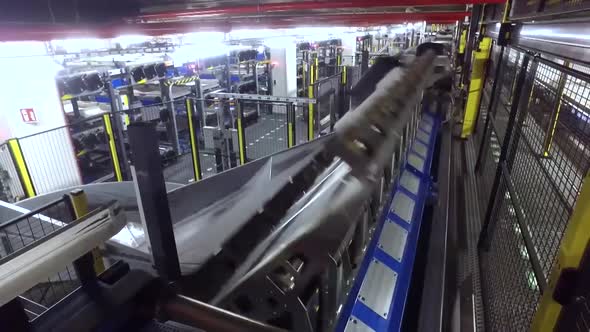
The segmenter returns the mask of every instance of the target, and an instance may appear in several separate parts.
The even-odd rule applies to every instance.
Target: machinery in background
[[[130,144],[133,150],[139,203],[132,197],[121,198],[121,203],[92,213],[55,233],[54,238],[68,236],[79,228],[88,229],[88,236],[100,230],[86,227],[86,223],[102,220],[111,233],[121,232],[107,243],[105,254],[113,260],[124,259],[128,263],[115,263],[97,278],[89,274],[89,265],[78,257],[112,235],[97,236],[87,242],[70,239],[67,247],[56,251],[52,259],[74,259],[82,287],[31,322],[20,316],[14,290],[3,295],[1,313],[12,312],[14,330],[84,329],[138,330],[157,327],[184,330],[204,329],[208,331],[319,331],[345,327],[338,322],[347,322],[359,290],[366,289],[360,285],[386,270],[374,271],[363,267],[375,259],[374,244],[386,220],[379,216],[383,207],[385,217],[390,210],[404,216],[387,197],[393,181],[412,167],[417,172],[429,172],[430,158],[413,138],[425,135],[428,149],[433,150],[437,114],[430,111],[418,128],[422,107],[417,106],[421,90],[438,78],[433,74],[434,52],[427,51],[417,56],[403,71],[389,73],[364,105],[342,118],[333,134],[264,159],[255,161],[205,181],[185,186],[166,194],[159,157],[157,133],[153,125],[138,123],[129,125]],[[49,247],[52,239],[44,239],[18,256],[8,256],[6,261],[21,262]],[[140,236],[137,227],[119,217],[137,218],[137,206],[141,206],[147,232]],[[33,276],[41,277],[42,266],[58,266],[40,258],[26,270]],[[406,284],[395,293],[405,304],[410,285]],[[399,258],[408,264],[413,264],[413,254],[409,250]],[[117,195],[123,195],[132,184],[117,184]],[[212,196],[197,195],[209,186],[217,188]],[[392,291],[387,311],[395,318],[393,296]],[[408,238],[408,248],[416,246],[416,237]],[[363,300],[370,301],[374,295],[362,294]],[[413,219],[412,224],[419,225],[421,219]],[[412,271],[398,272],[409,277]],[[419,226],[409,230],[416,235]],[[30,277],[25,288],[36,279]],[[425,182],[418,190],[429,188]],[[395,324],[391,318],[384,324]]]

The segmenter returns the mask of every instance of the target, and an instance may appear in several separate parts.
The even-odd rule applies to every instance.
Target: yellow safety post
[[[489,37],[484,37],[479,44],[479,48],[474,53],[474,60],[472,65],[472,69],[467,100],[463,122],[461,137],[466,138],[472,134],[478,115],[481,97],[485,80],[485,71],[488,59],[489,60],[492,43],[492,39]]]
[[[565,86],[567,79],[567,73],[561,73],[560,79],[558,83],[557,91],[559,95],[557,100],[557,104],[551,117],[551,121],[549,126],[548,131],[544,140],[543,147],[544,148],[543,155],[548,158],[550,152],[553,140],[559,117],[561,111],[563,96],[565,92]],[[569,68],[569,62],[566,61],[564,65]]]
[[[240,164],[243,165],[246,163],[246,157],[244,133],[244,129],[242,121],[243,121],[243,111],[241,105],[242,104],[238,104],[237,109],[237,124],[238,142],[239,156],[240,160]]]
[[[36,191],[30,174],[25,160],[20,146],[19,140],[15,138],[8,140],[8,145],[12,159],[19,177],[22,186],[24,191],[27,198],[30,198],[36,196]]]
[[[295,134],[294,125],[296,116],[295,115],[295,108],[294,104],[289,104],[291,105],[287,105],[287,109],[288,129],[288,148],[295,146]]]
[[[87,196],[84,191],[80,189],[77,189],[70,192],[69,197],[74,216],[77,220],[89,213],[88,202]],[[93,257],[93,261],[94,271],[99,274],[105,271],[105,267],[103,259],[97,247],[91,251]]]
[[[314,60],[314,66],[315,70],[314,77],[314,82],[318,81],[319,79],[319,60],[317,56],[317,54]]]
[[[193,120],[194,110],[194,104],[191,99],[187,98],[186,101],[186,106],[188,122],[191,148],[192,161],[193,165],[194,177],[195,181],[201,181],[202,177],[200,162],[199,150],[195,132],[195,128]]]
[[[112,127],[111,119],[109,114],[104,114],[103,119],[108,140],[110,149],[115,177],[117,182],[123,182],[122,176],[116,145],[115,141],[114,134]]]
[[[314,98],[314,84],[317,78],[317,69],[318,59],[316,58],[310,68],[310,83],[308,89],[308,98]],[[308,109],[308,141],[312,141],[314,138],[314,110],[315,104],[310,102]]]
[[[458,52],[460,54],[464,54],[466,46],[467,32],[467,30],[463,30],[460,37]]]
[[[342,85],[346,85],[347,83],[347,66],[343,66],[342,77]]]
[[[588,173],[583,182],[579,195],[568,223],[557,256],[557,260],[552,269],[547,287],[542,295],[538,308],[532,323],[531,332],[548,331],[553,331],[555,327],[562,309],[562,306],[553,299],[556,284],[563,270],[567,268],[576,268],[579,266],[586,248],[589,243],[590,237],[590,173]]]

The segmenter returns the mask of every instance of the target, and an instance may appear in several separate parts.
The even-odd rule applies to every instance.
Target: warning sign
[[[21,115],[23,122],[28,123],[36,123],[37,121],[36,115],[34,109],[32,108],[22,108],[24,109],[20,109]]]

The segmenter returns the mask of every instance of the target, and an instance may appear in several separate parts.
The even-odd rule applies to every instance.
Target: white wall
[[[0,62],[3,67],[3,75],[5,79],[0,80],[0,119],[2,123],[0,127],[0,141],[13,137],[20,138],[64,126],[66,122],[55,81],[55,76],[61,67],[52,57],[47,56],[44,44],[40,42],[13,42],[11,43],[0,43]],[[43,193],[82,183],[80,177],[72,144],[66,129],[60,129],[31,138],[21,139],[21,147],[35,186],[38,193]],[[19,110],[23,108],[33,108],[37,119],[37,123],[24,123]]]
[[[358,34],[352,33],[348,33],[346,34],[342,34],[341,38],[342,42],[342,47],[343,65],[350,66],[354,66],[354,60],[356,49],[356,39]]]
[[[273,47],[270,49],[271,61],[273,65],[272,75],[273,83],[273,95],[278,96],[286,96],[295,97],[297,94],[297,80],[296,45],[293,40],[280,47]]]

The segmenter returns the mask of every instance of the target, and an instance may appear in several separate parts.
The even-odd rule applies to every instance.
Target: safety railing
[[[17,171],[16,164],[11,153],[8,143],[0,144],[0,200],[10,202],[14,202],[26,197],[24,189],[22,185]]]
[[[20,194],[20,188],[13,183],[16,198],[30,197],[81,184],[110,181],[123,181],[121,166],[122,154],[114,133],[113,115],[109,113],[104,113],[77,121],[70,124],[23,137],[10,139],[2,150],[2,165],[8,168],[10,174],[11,167],[8,159],[10,155],[14,170],[11,175],[12,179],[18,178],[23,194]]]
[[[13,139],[0,147],[0,168],[5,200],[13,201],[81,184],[130,180],[131,176],[128,161],[131,156],[128,149],[127,124],[139,121],[156,122],[159,135],[159,146],[166,182],[185,184],[202,179],[253,160],[273,154],[331,132],[335,123],[351,106],[346,93],[361,75],[357,67],[346,66],[339,74],[316,81],[308,87],[312,104],[300,101],[236,99],[232,98],[199,98],[192,94],[172,100],[133,108],[117,112],[107,112],[83,119],[67,125],[28,136]]]
[[[76,219],[73,213],[68,196],[64,196],[41,207],[10,220],[0,223],[0,265],[11,259],[12,255],[18,255],[19,251],[35,245],[36,242],[52,234]],[[33,319],[76,289],[80,285],[73,266],[69,265],[62,271],[24,292],[19,299],[29,318]]]
[[[588,233],[587,226],[578,226],[575,220],[576,211],[586,208],[589,202],[581,203],[579,194],[582,190],[582,184],[590,168],[590,76],[562,60],[549,61],[520,49],[506,47],[495,53],[499,68],[494,68],[495,79],[489,81],[490,98],[488,103],[482,103],[481,111],[485,118],[476,168],[480,189],[480,196],[484,222],[480,236],[480,250],[483,296],[487,329],[495,331],[552,329],[559,314],[559,305],[555,305],[555,287],[564,266],[571,263],[563,253],[572,242],[563,238],[574,224],[579,232]]]

